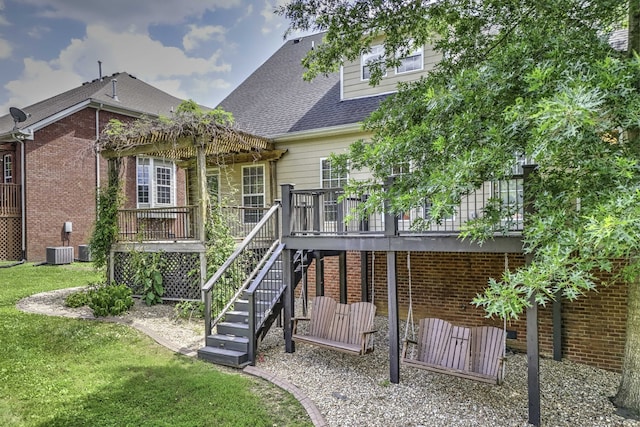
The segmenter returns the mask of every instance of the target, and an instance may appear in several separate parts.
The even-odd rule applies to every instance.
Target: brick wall
[[[96,181],[96,160],[93,148],[96,135],[96,117],[94,109],[88,108],[62,119],[36,132],[33,141],[25,142],[26,164],[27,255],[28,261],[43,261],[46,255],[46,247],[66,244],[62,228],[65,221],[73,222],[73,231],[70,236],[69,244],[74,246],[74,254],[78,254],[78,245],[88,243],[95,219]],[[128,180],[126,196],[131,198],[131,188],[133,188],[133,199],[135,202],[135,160],[132,167],[126,167],[124,173]],[[100,130],[104,128],[110,119],[117,118],[123,121],[131,120],[131,118],[100,110],[99,119]],[[184,172],[179,170],[177,177],[177,204],[184,204],[185,196]],[[99,162],[101,186],[107,183],[107,161],[101,158]]]
[[[411,284],[414,316],[416,320],[422,317],[438,317],[464,326],[490,325],[502,328],[504,323],[499,319],[487,319],[483,310],[469,303],[478,293],[482,293],[490,277],[500,277],[505,267],[505,254],[475,253],[439,253],[411,252]],[[620,372],[626,331],[626,303],[627,289],[625,285],[617,284],[591,292],[573,302],[563,301],[563,329],[562,340],[564,357],[574,361],[614,371]],[[375,286],[370,286],[379,314],[387,314],[386,253],[379,252],[375,254]],[[398,296],[402,326],[405,322],[409,303],[407,259],[407,252],[398,252],[397,256]],[[550,357],[552,353],[552,306],[539,308],[539,337],[541,355]],[[350,303],[361,299],[360,285],[360,256],[358,252],[349,252],[347,257],[348,297]],[[325,294],[339,299],[339,284],[338,257],[325,257]],[[519,320],[508,322],[507,329],[517,332],[517,340],[508,340],[507,345],[514,350],[526,351],[526,317],[524,313]],[[508,267],[514,269],[524,264],[524,257],[520,254],[508,254]],[[309,271],[309,295],[315,295],[315,261]],[[371,283],[373,256],[369,253],[368,283]]]
[[[95,137],[95,110],[85,109],[62,119],[36,132],[33,141],[25,141],[26,168],[27,259],[31,261],[45,260],[47,246],[63,246],[63,225],[65,221],[71,221],[74,227],[69,240],[77,256],[77,245],[87,243],[95,217],[96,160],[93,148]]]

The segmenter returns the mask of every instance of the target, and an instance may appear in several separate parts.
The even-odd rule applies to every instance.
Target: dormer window
[[[423,70],[424,65],[423,54],[423,47],[421,46],[411,51],[407,56],[400,58],[400,65],[396,69],[396,74],[400,74],[409,72],[414,71]]]
[[[362,80],[370,80],[371,74],[370,65],[376,63],[382,63],[384,59],[384,45],[375,45],[371,47],[370,52],[364,53],[361,58],[361,76]],[[383,65],[383,77],[387,75]]]

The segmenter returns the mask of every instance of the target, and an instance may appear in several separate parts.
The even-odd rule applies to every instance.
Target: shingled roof
[[[19,124],[19,128],[37,130],[61,113],[87,102],[97,105],[101,104],[105,107],[127,114],[138,116],[145,115],[156,117],[160,115],[169,116],[172,110],[180,104],[182,100],[158,89],[125,72],[120,72],[101,79],[97,79],[47,99],[26,107],[18,106],[26,113],[30,114],[27,120]],[[8,114],[0,117],[0,136],[10,134],[14,126],[13,118]],[[113,78],[117,80],[116,87],[116,96],[114,99],[112,82]]]
[[[360,122],[376,109],[385,95],[340,101],[340,77],[338,72],[325,76],[319,76],[310,82],[303,80],[304,69],[301,62],[308,51],[322,42],[323,32],[286,42],[283,46],[220,103],[220,107],[232,113],[238,127],[248,132],[271,138],[294,132],[306,131]]]

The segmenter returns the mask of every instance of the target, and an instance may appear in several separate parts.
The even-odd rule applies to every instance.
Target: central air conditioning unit
[[[92,261],[89,245],[79,245],[78,248],[79,252],[78,253],[78,260],[82,262],[88,262]]]
[[[57,265],[64,264],[69,264],[73,262],[74,256],[73,247],[69,246],[63,247],[46,247],[46,260],[47,264]]]

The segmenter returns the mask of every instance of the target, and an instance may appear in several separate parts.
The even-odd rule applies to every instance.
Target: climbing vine
[[[93,232],[89,244],[95,268],[108,267],[110,251],[112,246],[116,241],[119,232],[118,227],[118,210],[122,198],[119,185],[120,163],[119,159],[110,161],[108,184],[106,188],[102,188],[98,190],[98,199],[97,216]]]

